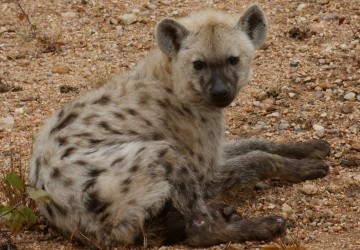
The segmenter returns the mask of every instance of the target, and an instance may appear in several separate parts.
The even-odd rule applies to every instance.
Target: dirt
[[[360,130],[360,5],[358,0],[335,0],[273,1],[257,0],[267,14],[270,28],[266,44],[258,51],[254,64],[254,80],[226,110],[227,124],[226,134],[229,139],[257,137],[279,141],[302,141],[310,139],[326,139],[332,145],[332,153],[328,160],[331,167],[329,175],[323,179],[292,185],[285,184],[275,181],[258,185],[260,189],[245,193],[234,192],[224,199],[237,207],[244,218],[277,214],[285,216],[288,220],[288,229],[284,236],[272,243],[258,242],[248,242],[241,244],[222,244],[211,249],[261,249],[270,244],[301,246],[307,249],[360,249]],[[130,70],[155,44],[153,33],[155,23],[164,17],[179,17],[206,7],[211,7],[231,12],[242,12],[252,1],[218,0],[200,1],[182,0],[145,1],[137,0],[114,0],[110,1],[80,0],[60,1],[33,0],[19,2],[27,15],[23,13],[15,1],[1,0],[0,14],[0,163],[2,170],[9,169],[11,154],[21,155],[22,172],[26,172],[33,136],[46,117],[74,98],[100,85],[112,74]],[[39,223],[18,234],[12,234],[2,226],[0,244],[8,243],[8,249],[56,249],[83,249],[51,228],[40,218]],[[161,249],[188,248],[180,245]]]

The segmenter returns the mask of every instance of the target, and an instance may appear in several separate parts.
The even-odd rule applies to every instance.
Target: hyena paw
[[[328,163],[322,160],[312,159],[302,159],[300,160],[296,160],[291,163],[286,175],[284,178],[285,179],[292,182],[301,182],[303,181],[316,179],[325,177],[328,173],[329,171],[329,167]]]
[[[327,141],[323,140],[314,140],[310,141],[304,142],[302,144],[303,149],[304,147],[304,152],[308,152],[307,154],[304,158],[323,159],[330,155],[331,151],[331,149],[330,145]]]
[[[284,233],[286,229],[286,221],[283,217],[279,216],[273,216],[269,217],[253,219],[254,223],[253,227],[255,230],[251,236],[250,234],[249,240],[262,240],[266,241],[271,239],[280,234]]]

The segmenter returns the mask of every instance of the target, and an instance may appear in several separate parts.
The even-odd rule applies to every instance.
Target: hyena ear
[[[172,57],[172,56],[176,55],[180,48],[182,41],[186,38],[189,33],[189,31],[182,25],[173,19],[165,18],[158,23],[156,28],[155,35],[158,46],[163,53],[167,55]]]
[[[263,11],[260,7],[256,5],[251,5],[245,12],[241,17],[238,22],[237,24],[237,28],[239,28],[247,34],[250,39],[253,43],[256,49],[260,47],[263,43],[265,39],[267,32],[267,22],[266,17]]]

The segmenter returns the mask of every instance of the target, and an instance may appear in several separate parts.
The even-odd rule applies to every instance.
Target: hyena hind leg
[[[288,143],[274,142],[266,140],[254,139],[249,139],[247,140],[241,140],[239,141],[226,143],[224,147],[225,158],[228,159],[235,157],[239,155],[243,155],[249,153],[249,152],[258,150],[290,158],[301,159],[305,158],[322,159],[330,155],[330,146],[328,142],[324,140],[313,140],[302,142]]]
[[[329,166],[325,161],[311,158],[297,159],[287,158],[282,156],[261,151],[252,151],[252,152],[225,160],[213,177],[206,185],[206,197],[212,197],[221,194],[222,192],[231,188],[237,188],[244,189],[255,186],[257,182],[272,178],[279,178],[286,181],[294,183],[301,182],[307,180],[315,179],[323,177],[327,175]]]

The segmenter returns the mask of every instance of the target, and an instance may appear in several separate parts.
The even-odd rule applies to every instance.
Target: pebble
[[[147,8],[151,10],[154,10],[158,8],[158,6],[154,4],[151,4],[147,5]]]
[[[79,15],[75,12],[64,12],[66,13],[62,13],[61,16],[64,18],[75,18]]]
[[[329,20],[338,19],[339,18],[337,14],[335,13],[328,13],[330,14],[326,14],[323,18],[325,20]]]
[[[342,50],[347,50],[348,48],[349,47],[345,44],[341,44],[340,47]]]
[[[52,73],[65,74],[69,73],[70,72],[70,68],[68,66],[60,64],[57,64],[53,66],[52,69]]]
[[[347,114],[352,113],[353,111],[353,105],[349,103],[344,103],[341,107],[341,109],[342,113]]]
[[[129,25],[135,23],[137,20],[137,16],[133,14],[127,14],[120,16],[119,19],[121,23],[125,25]]]
[[[119,26],[116,26],[116,36],[122,36],[123,34],[123,27],[121,25],[117,25]]]
[[[12,129],[14,126],[14,118],[11,116],[6,116],[8,117],[0,118],[0,129]]]
[[[314,124],[313,127],[313,129],[317,131],[320,130],[324,130],[324,127],[320,125],[316,124]]]
[[[290,66],[293,67],[297,67],[299,64],[299,62],[294,60],[290,62]]]
[[[317,61],[321,64],[326,64],[326,60],[324,59],[320,59]]]
[[[253,105],[256,106],[260,106],[261,102],[260,104],[260,101],[253,101]]]
[[[313,195],[317,193],[318,191],[317,187],[313,184],[303,184],[303,185],[300,190],[302,191],[300,192],[302,192],[309,195]]]
[[[356,95],[354,92],[349,92],[344,95],[344,99],[348,100],[352,100],[355,99]]]
[[[17,108],[13,111],[17,114],[23,114],[24,112],[24,108],[22,107],[21,108]]]
[[[293,213],[293,210],[291,206],[286,203],[285,202],[282,206],[282,210],[285,214],[289,214]]]
[[[84,18],[80,18],[79,22],[80,20],[80,24],[85,25],[85,24],[89,24],[90,22],[90,18],[86,17],[82,17]]]
[[[286,122],[284,121],[280,123],[278,127],[280,129],[278,130],[283,130],[288,129],[290,125]]]
[[[358,96],[356,97],[359,102],[360,100],[360,95],[356,95]]]
[[[296,94],[291,92],[287,94],[290,96],[288,97],[292,98],[296,96]]]
[[[296,10],[299,11],[301,11],[308,6],[307,5],[306,3],[302,3],[300,4],[299,4]]]
[[[263,128],[266,124],[266,123],[262,121],[259,121],[255,124],[254,129],[259,129]]]
[[[118,20],[114,18],[111,18],[109,21],[109,23],[112,25],[116,25],[114,26],[118,25]]]

